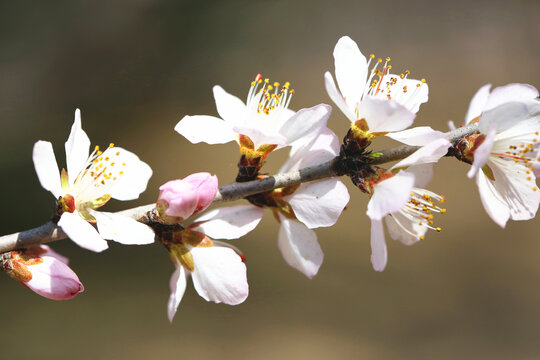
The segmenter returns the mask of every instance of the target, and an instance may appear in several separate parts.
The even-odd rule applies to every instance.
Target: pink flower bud
[[[183,179],[169,181],[160,187],[160,194],[158,198],[156,207],[161,218],[164,222],[170,224],[179,222],[184,220],[195,214],[205,210],[213,201],[217,192],[218,186],[218,180],[216,176],[206,173],[195,173]]]
[[[25,250],[8,252],[1,255],[0,262],[1,268],[13,278],[29,289],[44,297],[55,300],[64,300],[71,299],[84,290],[83,286],[76,274],[67,266],[67,259],[50,249],[48,246],[42,245]]]
[[[218,180],[216,175],[212,175],[206,172],[202,172],[189,175],[183,180],[195,186],[197,190],[198,196],[198,203],[196,207],[195,212],[191,215],[194,215],[200,212],[205,210],[214,200],[218,189]]]

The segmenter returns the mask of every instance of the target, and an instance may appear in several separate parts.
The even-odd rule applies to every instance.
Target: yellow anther
[[[378,58],[377,61],[378,63],[382,63],[382,59],[380,58]]]
[[[532,189],[533,191],[537,191],[537,187],[533,187]]]
[[[421,239],[419,240],[423,240],[426,238],[423,236],[418,237]]]
[[[109,146],[111,148],[112,148],[116,145],[114,143],[110,143]]]
[[[273,86],[272,85],[268,85],[267,87],[268,91],[269,91],[273,90]]]
[[[425,78],[422,78],[421,81],[422,83],[426,83],[426,82]]]
[[[441,215],[442,214],[446,213],[446,209],[444,208],[443,207],[440,211]]]
[[[527,180],[530,181],[533,179],[531,177],[527,177]]]
[[[105,161],[109,161],[110,159],[111,158],[107,157],[106,156]]]
[[[122,175],[125,173],[122,171],[120,171],[119,174]]]
[[[437,232],[441,232],[442,229],[439,227],[437,227],[436,230]]]
[[[273,86],[274,84],[274,87],[279,87],[280,83],[278,82],[274,82]]]
[[[251,86],[255,86],[256,82],[255,84],[255,81],[252,81],[251,84]]]
[[[269,78],[265,78],[264,81],[267,85],[269,82]]]
[[[370,58],[373,58],[371,59],[375,58],[375,55],[374,54],[370,54]]]
[[[118,152],[117,151],[116,156],[119,156],[120,154],[120,152]]]
[[[97,155],[100,156],[98,155],[102,155],[103,152],[101,151],[97,151]],[[101,160],[100,158],[99,160]]]
[[[96,144],[95,149],[96,152],[99,151],[100,147],[97,145]]]
[[[386,59],[387,62],[390,62],[391,60],[390,56],[389,58],[388,56]]]

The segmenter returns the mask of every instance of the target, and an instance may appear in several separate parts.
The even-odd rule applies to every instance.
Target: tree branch
[[[291,186],[311,181],[338,176],[334,166],[337,158],[322,164],[287,173],[274,175],[261,179],[241,183],[233,182],[220,187],[213,204],[241,199],[247,196],[283,187]],[[68,236],[54,222],[50,221],[42,225],[32,229],[0,237],[0,253],[63,239]],[[410,155],[420,147],[404,145],[380,151],[381,155],[369,164],[377,165],[402,159]],[[478,130],[477,124],[472,124],[447,133],[447,139],[452,143]],[[148,212],[155,208],[154,203],[122,211],[117,213],[136,219],[140,219]]]

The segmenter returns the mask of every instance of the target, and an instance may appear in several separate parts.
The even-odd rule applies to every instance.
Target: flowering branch
[[[286,173],[277,174],[260,179],[242,183],[233,182],[220,187],[213,204],[238,200],[250,195],[270,191],[274,189],[296,185],[307,182],[338,176],[335,165],[339,157],[321,164]],[[0,237],[0,253],[17,249],[50,242],[67,238],[66,234],[52,220],[41,226],[28,230]],[[370,164],[378,165],[402,159],[410,155],[420,147],[415,146],[404,145],[380,151],[380,156],[373,158]],[[450,142],[454,143],[465,136],[474,133],[478,128],[477,124],[471,124],[446,133],[446,137]],[[148,204],[119,212],[117,213],[135,219],[142,219],[146,213],[155,209],[155,204]]]

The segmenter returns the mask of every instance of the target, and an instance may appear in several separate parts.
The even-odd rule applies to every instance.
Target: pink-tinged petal
[[[331,106],[324,104],[320,104],[313,107],[302,109],[295,114],[286,121],[279,130],[280,134],[284,136],[289,144],[301,138],[309,135],[325,127],[332,110]]]
[[[457,128],[453,121],[451,120],[449,120],[448,123],[447,123],[450,130],[451,131],[455,130]]]
[[[40,264],[26,266],[32,275],[31,280],[22,284],[42,296],[54,300],[64,300],[71,299],[84,290],[83,286],[76,274],[64,263],[58,260],[54,257],[44,255],[40,257],[44,260]]]
[[[44,255],[42,256],[48,256],[52,257],[68,266],[69,260],[66,256],[61,255],[48,246],[46,245],[40,245],[40,247],[41,249],[46,251]]]
[[[348,106],[343,97],[336,87],[334,80],[330,72],[326,72],[324,76],[325,80],[325,86],[328,95],[335,104],[337,106],[338,106],[345,116],[352,122],[357,120],[356,116],[351,108],[355,108],[355,105]]]
[[[486,163],[491,153],[492,148],[494,143],[496,132],[495,126],[493,126],[488,132],[484,140],[480,146],[475,150],[474,155],[474,160],[469,171],[466,175],[470,178],[473,178],[478,172]]]
[[[264,212],[263,208],[251,205],[242,205],[238,206],[226,207],[210,211],[195,220],[195,222],[202,222],[193,229],[202,232],[208,236],[215,239],[235,239],[243,236],[253,230],[258,224],[262,218]]]
[[[134,219],[123,215],[106,212],[91,211],[91,214],[96,218],[98,231],[102,238],[108,240],[112,240],[125,245],[141,245],[150,244],[154,242],[155,235],[152,229],[146,225],[139,222]]]
[[[421,146],[426,145],[435,140],[443,138],[446,136],[443,132],[433,130],[431,127],[425,126],[421,126],[397,132],[390,133],[387,136],[395,140],[408,145],[415,146]]]
[[[469,106],[465,119],[465,124],[468,124],[472,120],[476,118],[481,115],[485,108],[489,97],[490,92],[491,84],[486,84],[479,89],[473,97]]]
[[[410,126],[413,122],[416,114],[410,111],[405,107],[393,100],[378,99],[372,96],[366,95],[359,106],[358,113],[358,118],[366,120],[370,132],[391,132],[404,130]]]
[[[522,121],[530,118],[531,116],[528,105],[524,103],[516,102],[508,102],[488,111],[484,112],[478,124],[479,131],[482,133],[487,134],[488,130],[493,127],[499,132],[510,128]]]
[[[230,305],[236,305],[242,303],[247,297],[249,293],[249,289],[246,272],[246,267],[241,258],[235,251],[229,248],[219,247],[214,246],[206,248],[193,248],[190,250],[193,256],[194,265],[194,269],[192,273],[192,278],[194,286],[199,295],[208,301],[212,301],[216,303],[224,303]]]
[[[390,237],[395,240],[409,246],[414,244],[420,241],[420,237],[425,235],[428,229],[425,225],[420,225],[417,221],[407,217],[400,212],[397,212],[384,217]]]
[[[333,55],[335,62],[335,69],[336,79],[339,86],[340,90],[347,102],[354,104],[360,101],[366,85],[368,70],[366,59],[359,49],[356,43],[349,36],[343,36],[338,41],[334,49]]]
[[[405,171],[400,171],[398,174],[386,180],[382,181],[375,185],[373,195],[368,204],[367,215],[373,220],[381,220],[386,215],[398,211],[408,202],[415,179],[413,174]]]
[[[539,94],[538,90],[531,85],[527,84],[512,83],[507,85],[494,88],[488,98],[483,111],[493,109],[498,106],[510,102],[524,102],[538,98]]]
[[[309,229],[303,224],[297,221],[286,218],[280,215],[281,224],[278,239],[278,246],[287,264],[301,272],[309,278],[313,278],[317,273],[324,259],[324,255],[317,240],[315,232]]]
[[[245,103],[237,97],[225,91],[222,87],[218,86],[213,86],[213,92],[216,104],[216,107],[219,114],[224,121],[230,124],[241,124],[244,120],[246,113],[247,109]]]
[[[57,198],[63,195],[59,171],[57,163],[51,143],[46,141],[39,141],[35,143],[33,150],[33,161],[36,172],[41,185],[45,189],[49,191]]]
[[[149,180],[152,175],[152,170],[149,165],[139,159],[137,155],[129,151],[119,147],[114,147],[114,152],[120,155],[116,158],[117,164],[114,166],[122,166],[122,170],[123,174],[118,176],[109,190],[109,194],[115,199],[124,201],[137,199],[141,193],[145,191]]]
[[[203,115],[197,115],[193,116],[185,116],[179,121],[175,127],[175,131],[182,135],[189,141],[194,144],[202,142],[209,144],[222,144],[235,141],[237,137],[230,124],[216,117]]]
[[[185,291],[187,282],[187,278],[188,274],[185,270],[182,265],[178,265],[170,280],[170,289],[171,293],[169,298],[167,307],[168,319],[172,323],[175,314],[177,310]]]
[[[80,172],[84,171],[89,155],[90,141],[87,135],[82,128],[81,121],[80,110],[76,108],[75,115],[75,119],[71,129],[71,132],[67,141],[65,144],[67,171],[69,175],[69,182],[71,186]]]
[[[440,158],[447,154],[449,148],[452,144],[446,139],[442,138],[433,141],[422,147],[398,163],[393,166],[392,169],[406,168],[408,166],[424,164],[437,162]]]
[[[78,245],[86,249],[96,252],[100,252],[108,248],[108,244],[99,234],[95,228],[79,216],[78,212],[76,210],[73,214],[67,212],[63,213],[58,224],[71,240],[73,241]]]
[[[483,172],[478,172],[476,179],[476,182],[478,187],[481,200],[485,210],[494,222],[501,227],[505,228],[506,223],[510,217],[510,211],[507,205],[499,193],[494,187],[491,181],[487,178]]]
[[[301,184],[299,188],[291,195],[283,198],[292,206],[297,219],[311,229],[321,227],[327,227],[335,224],[350,198],[349,194],[345,185],[337,178],[331,178],[326,180],[312,182]]]
[[[387,249],[385,240],[384,231],[382,220],[377,220],[371,219],[371,235],[370,239],[371,249],[371,262],[374,270],[380,272],[384,270],[386,266],[387,262]]]

